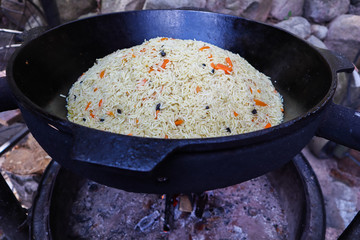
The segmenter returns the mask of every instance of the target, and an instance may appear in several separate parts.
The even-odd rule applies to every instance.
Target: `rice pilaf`
[[[147,40],[142,44],[131,48],[119,50],[100,59],[73,84],[67,97],[68,120],[89,127],[121,134],[146,137],[165,138],[196,138],[215,137],[240,134],[267,128],[281,123],[283,119],[283,112],[282,97],[275,89],[269,77],[258,71],[239,55],[202,41],[174,39],[162,37]]]

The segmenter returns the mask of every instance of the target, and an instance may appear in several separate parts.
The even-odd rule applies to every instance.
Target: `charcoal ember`
[[[194,230],[199,231],[203,231],[205,229],[206,223],[203,221],[198,221],[200,222],[196,222],[194,225]]]
[[[141,219],[135,227],[135,230],[138,229],[143,232],[145,232],[149,231],[154,224],[156,220],[157,220],[160,215],[159,211],[155,210],[157,211],[155,211],[149,215]]]
[[[257,209],[253,208],[250,207],[247,211],[247,212],[249,216],[256,216],[258,213]]]
[[[191,197],[188,195],[181,195],[179,198],[179,207],[180,211],[185,212],[192,212],[193,208],[193,205]]]

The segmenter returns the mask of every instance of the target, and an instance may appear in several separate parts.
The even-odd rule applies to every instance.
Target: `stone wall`
[[[150,9],[160,9],[191,8],[205,10],[239,16],[255,20],[272,24],[285,29],[319,47],[328,48],[334,51],[341,53],[353,62],[357,60],[356,65],[360,68],[360,57],[358,57],[360,49],[360,0],[199,0],[195,1],[191,0],[179,0],[175,1],[171,0],[57,0],[61,16],[63,21],[73,20],[85,15],[135,10]]]

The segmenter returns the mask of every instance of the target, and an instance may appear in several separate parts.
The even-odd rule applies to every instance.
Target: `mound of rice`
[[[271,127],[280,123],[283,119],[283,111],[282,98],[276,90],[268,77],[258,71],[245,60],[238,55],[201,41],[173,39],[160,37],[146,41],[141,45],[126,49],[119,50],[99,60],[74,83],[67,98],[68,119],[73,122],[93,128],[128,135],[162,138],[199,138],[224,136],[244,133]]]

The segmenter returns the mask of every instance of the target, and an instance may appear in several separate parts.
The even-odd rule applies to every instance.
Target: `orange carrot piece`
[[[94,91],[95,92],[99,89],[97,88],[95,88]]]
[[[231,69],[233,66],[231,59],[228,57],[226,58],[225,59],[225,60],[228,64],[230,67]]]
[[[130,133],[126,135],[131,136],[134,134]]]
[[[103,102],[103,99],[100,99],[99,104],[98,102],[99,107],[101,107]]]
[[[90,107],[91,103],[91,101],[89,101],[85,109],[85,111]]]
[[[203,89],[199,86],[197,86],[196,89],[196,93],[198,93]]]
[[[214,63],[212,63],[210,64],[213,69],[217,68],[216,67]]]
[[[150,98],[155,99],[157,94],[157,92],[154,92],[150,97]]]
[[[155,119],[159,118],[158,117],[158,114],[160,111],[161,110],[156,110]]]
[[[256,92],[261,93],[261,90],[259,89],[256,90],[258,91]]]
[[[185,121],[180,119],[175,121],[175,125],[178,126],[180,125]]]
[[[267,123],[264,128],[266,129],[271,127],[272,125],[269,123]]]
[[[253,93],[252,89],[253,88],[249,87],[251,94]]]
[[[200,48],[199,51],[203,51],[203,50],[211,48],[208,46],[204,46]]]
[[[254,99],[255,104],[259,106],[268,106],[266,103],[260,100]]]
[[[144,78],[144,79],[139,82],[138,85],[140,86],[144,86],[146,84],[147,80],[147,79]]]
[[[164,59],[163,64],[162,62],[161,68],[166,69],[166,65],[168,64],[169,60],[170,59]]]
[[[222,64],[217,64],[215,67],[216,71],[217,70],[219,69],[224,71],[226,75],[227,74],[231,74],[229,72],[233,71],[232,70],[232,69]]]
[[[112,111],[108,111],[107,114],[107,115],[112,116],[114,117],[114,113]]]
[[[164,138],[167,139],[168,139],[168,135],[165,134]]]
[[[154,71],[153,67],[150,67],[150,70],[147,72],[149,73],[153,71]]]
[[[162,39],[161,37],[161,41],[168,40],[168,38],[167,37],[163,37]]]
[[[88,111],[90,112],[90,116],[93,118],[95,118],[95,115],[94,115],[92,110]]]
[[[233,112],[235,117],[237,117],[239,114],[238,113],[234,111],[235,112]]]
[[[103,78],[105,73],[105,70],[104,70],[100,72],[100,78]]]

